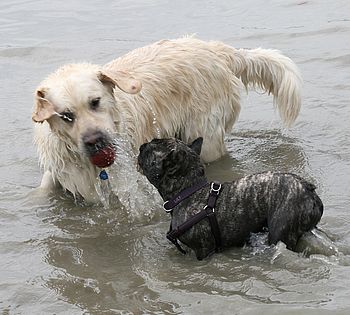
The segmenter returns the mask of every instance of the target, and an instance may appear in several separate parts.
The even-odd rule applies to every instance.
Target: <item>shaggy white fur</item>
[[[121,133],[126,134],[134,150],[138,150],[139,145],[156,137],[179,137],[186,142],[190,142],[200,136],[204,138],[201,156],[205,162],[210,162],[222,156],[226,151],[224,141],[224,134],[230,131],[240,112],[240,91],[242,86],[262,89],[273,94],[275,104],[284,123],[289,127],[295,120],[300,110],[302,81],[298,69],[292,61],[276,50],[264,49],[237,49],[215,41],[207,42],[188,37],[174,40],[165,40],[134,50],[102,67],[91,64],[73,64],[63,66],[41,83],[36,92],[33,119],[36,123],[34,139],[38,149],[40,162],[45,172],[42,184],[42,188],[51,188],[53,183],[57,183],[74,194],[79,194],[87,200],[94,200],[96,196],[95,185],[99,170],[92,164],[84,152],[82,136],[87,130],[106,130],[114,137],[118,137]],[[74,122],[64,122],[58,114],[66,111],[74,113],[75,118]],[[100,97],[100,106],[98,110],[90,110],[89,100]]]

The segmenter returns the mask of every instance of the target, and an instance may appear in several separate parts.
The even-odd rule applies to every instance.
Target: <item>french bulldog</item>
[[[213,209],[219,229],[220,237],[220,250],[232,247],[239,247],[244,245],[249,238],[250,234],[268,229],[268,244],[275,244],[280,241],[284,242],[289,250],[295,250],[298,240],[304,233],[314,229],[320,220],[323,213],[323,203],[315,191],[315,186],[297,175],[289,173],[265,172],[246,176],[235,181],[222,183],[221,188]],[[205,168],[200,159],[200,155],[203,139],[199,138],[195,140],[189,145],[175,138],[155,139],[142,145],[139,150],[138,162],[140,170],[156,188],[165,202],[172,200],[174,196],[181,196],[181,192],[202,182],[206,182]],[[194,251],[196,256],[200,260],[215,252],[217,244],[209,219],[205,218],[188,229],[178,239]],[[209,185],[204,185],[174,206],[171,212],[171,230],[175,230],[200,212],[206,207],[211,189]]]

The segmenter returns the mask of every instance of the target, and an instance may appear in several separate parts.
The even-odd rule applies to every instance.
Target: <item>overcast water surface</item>
[[[350,314],[350,136],[350,4],[349,0],[317,1],[288,0],[280,1],[249,0],[245,1],[171,1],[159,0],[113,1],[73,0],[69,1],[19,0],[2,0],[0,4],[0,306],[0,314],[308,314]],[[192,255],[182,256],[165,238],[170,218],[162,212],[158,197],[147,188],[143,190],[134,189],[139,176],[129,162],[127,155],[119,157],[126,167],[120,176],[124,179],[123,194],[124,208],[117,204],[107,208],[76,203],[71,197],[60,193],[40,202],[33,197],[34,188],[38,186],[42,175],[32,140],[31,114],[34,90],[42,79],[62,64],[81,61],[103,64],[133,49],[164,38],[172,38],[195,33],[202,39],[221,40],[235,47],[259,47],[279,49],[298,64],[304,79],[302,111],[293,128],[285,130],[274,110],[271,96],[252,92],[247,95],[243,90],[241,115],[231,134],[227,136],[229,155],[207,167],[208,176],[222,181],[265,170],[293,171],[315,183],[326,209],[319,226],[333,247],[332,251],[325,249],[308,257],[286,250],[282,243],[275,247],[265,246],[261,235],[252,240],[253,246],[229,250],[200,262]]]

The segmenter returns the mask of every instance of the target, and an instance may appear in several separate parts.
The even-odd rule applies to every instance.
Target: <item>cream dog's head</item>
[[[126,93],[133,94],[138,93],[141,89],[141,84],[126,72],[118,71],[101,70],[97,65],[87,64],[73,64],[64,66],[60,68],[46,79],[42,83],[35,93],[35,107],[32,116],[33,121],[37,123],[42,123],[46,120],[50,126],[52,132],[56,134],[59,138],[66,142],[70,147],[74,147],[90,158],[105,148],[111,146],[111,135],[115,132],[116,125],[115,118],[112,113],[118,111],[113,94],[114,88],[118,88]]]

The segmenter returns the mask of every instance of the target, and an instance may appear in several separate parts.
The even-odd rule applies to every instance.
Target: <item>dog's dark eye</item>
[[[100,104],[100,99],[102,98],[98,97],[93,99],[90,101],[90,108],[94,110],[98,108]]]
[[[73,123],[75,119],[75,115],[71,112],[67,112],[69,111],[61,113],[61,116],[60,114],[61,119],[67,122],[72,123]]]

